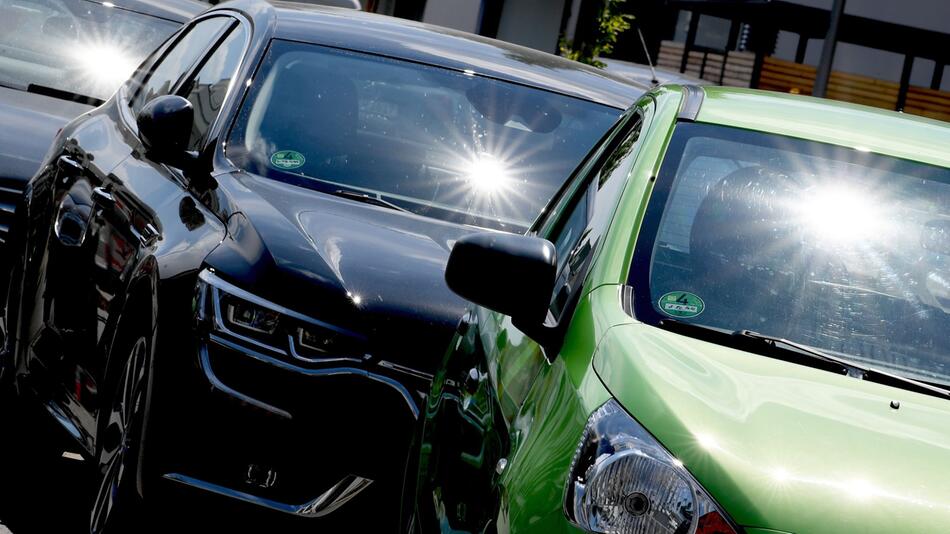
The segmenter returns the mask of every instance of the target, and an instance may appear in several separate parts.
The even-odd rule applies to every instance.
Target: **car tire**
[[[98,479],[89,517],[91,534],[120,534],[140,531],[133,525],[142,521],[145,509],[141,493],[139,470],[143,441],[145,416],[152,372],[152,358],[147,327],[143,326],[127,337],[127,341],[117,353],[123,355],[124,359],[116,376],[114,392],[100,411],[95,463],[98,468]]]

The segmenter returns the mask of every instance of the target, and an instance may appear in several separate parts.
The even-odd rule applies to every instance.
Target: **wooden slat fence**
[[[743,87],[754,85],[752,80],[755,58],[754,54],[747,52],[730,52],[723,54],[700,51],[690,51],[685,72],[715,84]],[[842,72],[835,71],[831,74],[827,94],[828,98],[892,110],[897,109],[900,87],[898,83]],[[761,89],[811,95],[817,71],[814,67],[772,57],[764,57],[756,87]],[[904,112],[950,122],[950,92],[914,86],[910,86],[905,101]],[[685,50],[683,43],[663,41],[657,63],[663,67],[679,71]]]

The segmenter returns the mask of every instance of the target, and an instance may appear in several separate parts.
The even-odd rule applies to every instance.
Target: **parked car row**
[[[61,129],[19,207],[11,290],[7,310],[7,373],[20,393],[39,401],[77,441],[102,475],[91,513],[91,532],[132,532],[145,498],[169,485],[307,519],[348,512],[381,530],[395,531],[411,436],[430,382],[466,304],[444,284],[443,269],[453,242],[477,228],[523,234],[599,138],[644,89],[561,58],[456,32],[353,11],[326,10],[248,0],[221,5],[199,15],[158,48],[108,100]],[[367,519],[361,510],[372,504],[375,513]]]
[[[47,410],[99,473],[89,516],[91,533],[139,533],[143,511],[171,492],[206,497],[233,516],[256,510],[271,515],[274,531],[335,529],[408,532],[572,532],[705,534],[933,531],[950,521],[950,487],[941,467],[950,461],[950,264],[950,126],[933,121],[802,97],[711,87],[639,84],[546,54],[450,30],[352,11],[240,0],[202,11],[176,30],[170,12],[91,2],[71,14],[107,23],[95,10],[164,20],[129,79],[99,93],[53,62],[43,83],[22,59],[10,112],[24,115],[36,93],[79,117],[58,131],[52,118],[42,133],[52,145],[8,212],[10,283],[6,296],[0,386]],[[83,41],[56,13],[36,15],[44,2],[0,0],[0,13],[29,13],[55,33]]]

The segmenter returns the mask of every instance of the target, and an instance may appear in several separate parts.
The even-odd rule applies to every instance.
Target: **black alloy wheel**
[[[142,434],[150,365],[149,346],[146,336],[142,335],[134,339],[122,372],[118,380],[107,417],[100,429],[98,464],[100,480],[91,512],[90,521],[90,534],[108,534],[129,532],[130,522],[136,520],[142,505],[137,488],[137,471]]]

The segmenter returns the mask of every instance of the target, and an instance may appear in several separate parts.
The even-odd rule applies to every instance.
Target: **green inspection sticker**
[[[285,170],[291,170],[300,168],[305,164],[306,159],[302,153],[290,150],[277,151],[272,155],[270,160],[273,166]]]
[[[705,305],[703,301],[699,296],[689,292],[681,291],[675,291],[663,295],[659,300],[659,307],[662,312],[672,317],[685,318],[692,318],[698,316],[704,311]]]

